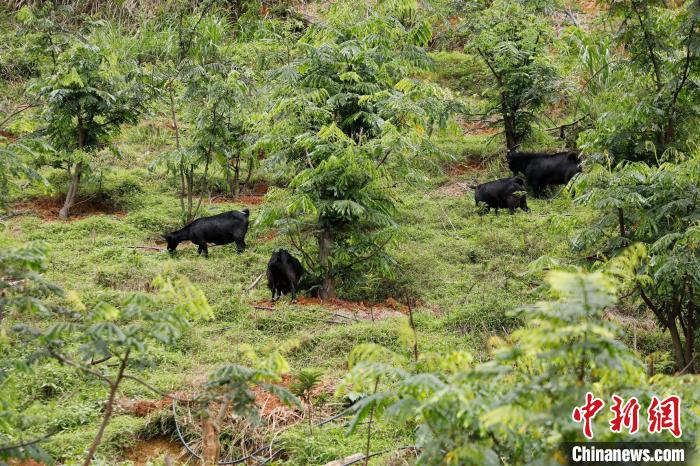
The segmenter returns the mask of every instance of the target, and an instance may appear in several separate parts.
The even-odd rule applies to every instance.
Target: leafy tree
[[[46,302],[45,298],[63,294],[61,289],[44,280],[40,273],[45,269],[46,246],[40,243],[30,243],[22,248],[4,248],[0,253],[0,323],[6,314],[16,311],[24,313],[45,310],[52,306]],[[27,372],[32,369],[29,365],[17,364],[11,368],[5,367],[0,370],[0,461],[11,458],[34,459],[48,464],[52,463],[51,459],[41,447],[40,442],[55,432],[48,431],[32,436],[34,432],[43,430],[43,425],[38,421],[25,414],[13,398],[12,391],[7,388],[15,372]],[[0,328],[0,349],[7,344],[5,327]]]
[[[40,84],[39,93],[47,105],[42,115],[47,125],[46,131],[52,145],[57,152],[54,161],[67,170],[70,181],[64,204],[59,213],[60,218],[67,218],[77,197],[83,173],[89,169],[91,159],[99,149],[107,145],[123,123],[134,123],[137,119],[142,96],[132,77],[120,76],[113,76],[102,68],[105,57],[96,47],[87,44],[77,43],[59,55],[60,65],[54,74],[45,82]]]
[[[248,70],[234,62],[233,46],[227,40],[234,34],[226,16],[213,9],[215,1],[201,3],[193,15],[184,7],[164,16],[159,23],[146,22],[141,26],[140,35],[143,43],[141,51],[143,58],[154,62],[151,89],[158,94],[167,106],[168,117],[174,134],[174,149],[160,155],[153,163],[165,166],[178,180],[180,201],[183,223],[188,223],[196,217],[209,184],[211,164],[219,162],[233,195],[237,195],[240,189],[240,163],[247,159],[249,166],[249,177],[254,165],[252,154],[248,149],[248,105],[252,102],[247,94]],[[198,191],[199,199],[195,201]]]
[[[193,129],[191,136],[192,144],[189,150],[208,164],[213,161],[219,164],[223,171],[231,195],[237,197],[240,193],[241,184],[249,181],[256,160],[250,147],[248,114],[253,103],[247,94],[247,87],[244,80],[249,81],[250,76],[244,76],[246,72],[227,60],[220,59],[215,63],[200,65],[191,70],[187,78],[189,85],[185,97],[188,103],[188,121]],[[248,175],[244,181],[241,177],[242,162],[248,162]],[[225,28],[220,34],[225,34]]]
[[[42,10],[35,12],[25,7],[18,14],[18,18],[47,44],[46,48],[38,47],[48,63],[43,67],[42,76],[31,82],[30,89],[42,103],[41,121],[45,126],[44,131],[53,149],[42,162],[65,170],[70,180],[64,204],[58,215],[63,219],[68,217],[78,195],[81,179],[89,170],[91,162],[98,151],[109,145],[113,137],[125,123],[134,123],[142,110],[144,93],[138,74],[139,70],[135,62],[114,63],[106,51],[98,46],[89,31],[73,35],[65,33],[61,24],[52,19],[53,10]]]
[[[371,413],[385,413],[417,426],[417,444],[423,448],[419,462],[426,464],[544,464],[562,459],[561,444],[568,441],[579,441],[583,438],[580,427],[571,421],[572,408],[581,404],[587,391],[594,391],[597,397],[609,400],[613,393],[638,397],[642,405],[649,402],[651,395],[682,394],[685,403],[693,403],[699,396],[690,376],[679,378],[660,376],[648,379],[640,360],[616,338],[616,329],[604,319],[603,310],[614,303],[615,281],[599,272],[594,274],[553,272],[547,277],[556,301],[544,302],[517,312],[529,320],[527,325],[510,335],[508,343],[494,336],[489,342],[495,357],[490,361],[474,366],[470,357],[457,353],[443,356],[439,365],[424,364],[417,375],[397,368],[396,363],[382,365],[370,361],[355,363],[344,384],[351,386],[379,377],[391,377],[377,393],[356,403],[352,427]],[[610,434],[605,414],[601,414],[594,419],[594,433],[598,440],[619,439],[620,434]],[[684,427],[689,435],[698,428],[697,418],[690,416],[684,420]],[[640,429],[635,440],[649,436]]]
[[[161,291],[159,302],[145,295],[135,295],[128,298],[121,309],[106,303],[99,303],[90,312],[75,294],[69,296],[76,310],[59,307],[37,307],[38,315],[53,322],[45,328],[35,328],[31,324],[19,323],[12,327],[16,334],[37,350],[28,358],[35,363],[42,358],[52,358],[63,364],[73,367],[80,372],[104,382],[109,389],[108,398],[100,425],[83,463],[87,466],[92,462],[112,415],[117,392],[123,380],[131,380],[152,389],[147,383],[129,372],[130,366],[139,365],[144,366],[149,363],[148,350],[150,344],[173,344],[189,326],[190,319],[212,319],[212,312],[202,292],[183,279],[173,279],[167,276],[158,276],[153,285]],[[110,360],[114,361],[113,365],[96,367],[97,365]]]
[[[383,248],[391,240],[387,228],[392,226],[394,205],[388,187],[392,185],[391,171],[406,166],[407,160],[421,151],[433,152],[424,136],[435,125],[444,123],[451,109],[445,93],[438,88],[407,77],[410,72],[427,67],[430,62],[423,48],[431,36],[426,23],[414,21],[415,1],[380,1],[373,7],[342,2],[330,9],[328,23],[312,26],[296,46],[294,58],[271,74],[269,81],[276,89],[272,96],[270,115],[274,122],[269,133],[258,142],[258,146],[267,148],[272,160],[283,160],[292,166],[296,173],[287,191],[276,194],[285,206],[264,217],[265,221],[277,220],[303,255],[307,266],[319,276],[321,298],[332,298],[335,294],[335,281],[340,274],[347,275],[359,264],[384,274],[390,272]],[[305,237],[315,237],[317,244],[317,260],[304,249]]]
[[[213,466],[217,465],[220,456],[221,444],[219,438],[223,422],[230,409],[235,415],[243,417],[251,423],[257,423],[259,419],[259,410],[255,403],[256,397],[253,387],[259,388],[273,395],[282,402],[286,404],[301,407],[301,403],[291,391],[282,386],[275,384],[281,381],[280,373],[288,371],[289,367],[284,359],[279,354],[275,353],[257,369],[235,364],[228,364],[215,370],[210,374],[203,393],[198,396],[195,401],[205,407],[202,421],[203,464]]]
[[[592,205],[599,214],[594,223],[577,235],[574,244],[576,248],[588,251],[600,257],[614,257],[630,245],[635,246],[642,259],[637,265],[620,272],[626,280],[630,290],[624,290],[632,302],[641,302],[654,313],[659,323],[670,332],[678,371],[692,370],[698,366],[693,364],[700,318],[697,302],[700,297],[700,253],[697,247],[699,237],[698,220],[700,213],[700,157],[697,153],[687,159],[675,163],[665,162],[656,167],[640,162],[622,164],[614,169],[608,169],[600,165],[592,166],[586,177],[580,180],[576,188],[582,194],[577,201]]]
[[[548,47],[551,43],[551,27],[545,18],[538,14],[538,2],[497,1],[487,3],[487,8],[479,9],[471,14],[466,29],[473,37],[467,48],[477,52],[490,71],[495,81],[494,86],[488,89],[486,95],[489,105],[485,116],[498,115],[504,128],[505,140],[508,151],[517,148],[531,133],[533,124],[537,119],[536,112],[552,101],[555,96],[557,73],[547,54]]]
[[[312,391],[317,387],[321,380],[322,374],[323,372],[311,369],[303,369],[296,374],[296,379],[290,387],[292,393],[303,400],[306,404],[308,425],[309,425],[309,434],[313,434],[313,406]]]
[[[584,134],[580,145],[592,152],[611,154],[615,160],[638,160],[653,163],[668,150],[686,151],[692,148],[698,114],[697,74],[699,70],[700,27],[698,23],[699,7],[696,1],[677,2],[627,0],[609,2],[611,18],[620,22],[620,33],[615,37],[617,45],[623,49],[622,53],[611,55],[599,68],[605,73],[612,73],[614,78],[604,89],[591,97],[592,106],[599,108],[594,128]]]

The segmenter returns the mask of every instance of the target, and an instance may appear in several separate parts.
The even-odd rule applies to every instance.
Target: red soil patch
[[[247,195],[243,196],[240,196],[238,201],[246,205],[258,205],[262,203],[264,199],[264,196],[258,195]]]
[[[14,204],[13,209],[19,212],[29,212],[34,213],[45,221],[50,221],[57,220],[59,211],[63,205],[64,199],[48,197],[38,197],[25,201],[21,201]],[[77,201],[70,211],[70,216],[68,220],[77,220],[88,216],[97,215],[113,215],[119,217],[125,216],[126,212],[118,210],[111,206],[95,200],[88,199]]]
[[[263,182],[259,182],[254,185],[252,192],[255,195],[261,196],[266,194],[267,193],[269,189],[269,185],[267,183]]]
[[[485,135],[490,136],[495,134],[500,131],[497,127],[492,127],[488,121],[481,121],[465,120],[458,117],[457,122],[466,134],[479,135]]]
[[[261,418],[265,420],[269,426],[277,427],[289,425],[298,422],[302,420],[304,415],[296,406],[289,406],[280,401],[276,396],[269,393],[258,387],[254,387],[253,389]],[[334,395],[338,380],[326,380],[319,383],[311,392],[311,396],[312,400],[323,394]],[[291,374],[283,374],[282,381],[276,384],[289,389],[296,380]],[[322,406],[314,406],[315,416],[323,415],[324,411]]]
[[[14,133],[4,130],[0,130],[0,137],[1,137],[5,138],[10,141],[14,141],[18,138],[17,137]]]
[[[116,401],[116,410],[122,413],[140,417],[144,417],[154,412],[160,411],[171,405],[172,401],[171,396],[181,399],[192,399],[196,397],[196,393],[192,393],[181,391],[174,392],[159,399],[140,399],[136,400],[128,399],[121,399]]]
[[[472,172],[481,170],[483,168],[482,164],[475,160],[469,160],[462,162],[450,166],[444,169],[446,175],[450,177],[456,177],[464,175]]]
[[[598,13],[600,12],[601,8],[598,4],[598,0],[579,0],[576,2],[581,10],[582,11],[587,14]]]
[[[275,229],[271,229],[265,234],[260,236],[259,238],[264,241],[270,241],[277,237],[279,232]]]
[[[236,202],[246,205],[259,205],[264,201],[264,197],[270,186],[264,182],[259,182],[254,185],[252,189],[245,190],[238,198],[234,198],[227,195],[214,197],[210,201],[211,204],[229,203]]]
[[[259,409],[260,416],[269,424],[275,426],[288,425],[301,420],[302,416],[296,408],[285,404],[279,400],[276,396],[256,386],[252,389],[255,394],[255,402]],[[279,385],[289,389],[294,380],[290,374],[284,374]]]
[[[303,306],[320,306],[333,311],[339,316],[361,320],[376,320],[405,315],[408,311],[407,307],[393,298],[388,298],[386,301],[377,303],[366,303],[362,301],[357,302],[338,299],[322,300],[318,298],[300,296],[296,304]],[[275,303],[268,300],[252,303],[256,306],[267,308],[273,308]]]
[[[145,417],[154,412],[160,411],[171,404],[172,400],[167,397],[157,400],[144,399],[140,400],[121,399],[117,401],[116,406],[117,410],[138,417]]]
[[[7,462],[9,466],[45,466],[45,463],[36,461],[36,460],[31,459],[23,460],[11,459]]]

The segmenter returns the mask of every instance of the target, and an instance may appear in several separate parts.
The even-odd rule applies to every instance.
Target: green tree
[[[562,460],[561,442],[583,440],[582,428],[570,420],[573,407],[581,405],[588,390],[607,401],[615,393],[623,397],[636,396],[643,406],[655,395],[680,394],[685,403],[696,403],[698,398],[697,384],[692,377],[658,376],[648,379],[640,359],[616,338],[617,331],[603,316],[604,309],[615,302],[615,279],[600,272],[592,274],[557,272],[547,276],[555,299],[517,312],[528,321],[526,325],[509,336],[509,342],[493,336],[489,343],[494,354],[492,360],[475,366],[468,355],[453,353],[425,362],[412,371],[398,370],[396,363],[383,366],[372,361],[355,362],[344,383],[350,387],[381,377],[387,381],[376,394],[364,398],[354,405],[355,415],[352,426],[372,413],[392,415],[416,427],[416,441],[422,449],[419,461],[423,464],[547,464]],[[620,434],[610,433],[607,416],[601,412],[594,420],[593,433],[598,440],[620,440]],[[699,427],[696,416],[684,417],[684,434],[692,437]],[[653,437],[641,428],[634,440]]]
[[[190,151],[197,157],[205,160],[205,166],[214,161],[222,168],[231,196],[239,197],[241,185],[249,181],[256,160],[251,149],[249,113],[254,102],[249,98],[245,81],[250,81],[250,76],[244,76],[248,72],[225,59],[221,59],[216,62],[198,66],[189,72],[188,79],[189,85],[184,97],[187,101],[187,120],[192,129]],[[244,181],[241,177],[242,166],[246,161],[248,165],[248,173]]]
[[[474,51],[481,57],[494,78],[494,85],[487,90],[486,95],[489,105],[486,112],[486,117],[499,115],[498,123],[503,125],[507,150],[514,150],[531,134],[532,128],[537,119],[537,112],[556,97],[557,72],[547,52],[552,40],[551,27],[547,21],[538,11],[538,2],[517,2],[496,0],[483,9],[479,9],[470,15],[466,30],[473,37],[466,49]]]
[[[29,359],[35,363],[42,358],[52,358],[106,384],[108,388],[108,397],[101,422],[83,464],[87,466],[92,462],[112,415],[117,392],[123,381],[131,380],[151,389],[149,385],[130,372],[130,366],[139,365],[145,366],[149,359],[149,345],[158,344],[171,345],[188,329],[191,320],[212,318],[213,314],[202,292],[184,278],[172,278],[166,275],[157,277],[152,286],[161,291],[157,299],[144,295],[133,295],[126,300],[121,308],[102,302],[89,311],[76,295],[71,296],[74,310],[58,307],[37,307],[38,315],[53,323],[43,328],[36,328],[30,324],[16,323],[13,328],[17,336],[36,349]],[[115,361],[110,366],[97,366],[105,361]]]
[[[46,133],[55,152],[51,163],[65,169],[70,179],[64,204],[59,213],[59,218],[66,219],[78,195],[81,179],[90,166],[91,160],[95,153],[108,144],[124,123],[133,123],[137,120],[142,103],[141,88],[133,76],[114,75],[105,66],[105,56],[97,46],[76,41],[58,56],[59,65],[51,76],[35,84],[39,95],[44,103],[43,119],[46,124]]]
[[[312,391],[317,387],[321,380],[322,372],[317,370],[309,369],[304,369],[296,373],[295,380],[291,386],[290,389],[293,394],[300,398],[306,403],[307,417],[309,428],[309,434],[313,435],[313,404]]]
[[[620,271],[628,284],[627,300],[643,304],[654,313],[658,321],[670,333],[678,371],[695,370],[694,356],[697,345],[697,331],[700,325],[700,311],[697,305],[700,295],[700,252],[697,247],[700,233],[697,222],[700,215],[700,154],[696,153],[687,159],[675,163],[665,162],[658,166],[650,166],[642,162],[624,163],[612,170],[600,165],[591,166],[588,174],[577,183],[576,190],[582,194],[576,201],[592,205],[599,214],[592,224],[578,234],[574,241],[575,248],[587,251],[598,257],[615,257],[628,246],[642,247],[638,251],[642,258],[637,265]]]
[[[4,248],[0,253],[0,349],[5,353],[4,348],[8,343],[4,318],[14,312],[25,313],[47,311],[52,305],[47,302],[47,298],[54,296],[63,296],[62,290],[43,279],[41,273],[45,270],[46,246],[40,243],[30,243],[21,248]],[[25,373],[33,370],[31,365],[18,363],[10,367],[5,366],[0,369],[0,461],[11,458],[26,459],[33,459],[51,464],[52,460],[41,447],[40,443],[55,432],[45,430],[42,422],[27,415],[14,397],[9,385],[16,373]]]
[[[42,61],[41,75],[29,83],[29,90],[41,104],[40,120],[44,127],[42,132],[53,147],[37,162],[65,170],[69,179],[64,205],[59,212],[59,218],[66,219],[78,196],[81,180],[89,171],[92,160],[101,149],[109,147],[112,139],[124,123],[135,123],[144,107],[144,88],[140,79],[139,68],[134,60],[114,59],[111,53],[98,45],[97,28],[86,28],[71,33],[67,32],[64,23],[72,8],[49,5],[35,10],[25,6],[17,13],[17,19],[21,21],[29,32],[26,38],[36,42],[33,52]]]
[[[154,71],[151,81],[151,88],[166,105],[171,127],[174,133],[174,148],[162,154],[154,161],[154,165],[161,164],[178,179],[180,203],[183,223],[188,223],[196,218],[209,185],[211,165],[217,162],[223,171],[232,194],[237,197],[241,186],[240,171],[242,162],[248,161],[249,171],[246,181],[250,178],[255,161],[249,148],[250,143],[248,118],[252,100],[248,94],[250,79],[248,69],[235,62],[234,46],[229,40],[234,33],[228,18],[213,7],[215,2],[204,2],[191,13],[188,8],[182,7],[166,15],[158,23],[146,22],[140,28],[141,54],[154,61]]]
[[[373,7],[342,2],[332,6],[326,23],[312,26],[297,44],[287,63],[273,71],[269,79],[270,85],[275,87],[271,100],[274,104],[269,113],[274,123],[268,133],[256,144],[267,149],[272,159],[286,161],[296,173],[287,191],[276,194],[284,206],[264,217],[267,221],[278,220],[304,257],[307,266],[319,277],[321,298],[334,297],[336,278],[362,264],[366,272],[372,270],[385,274],[389,272],[384,247],[391,239],[389,228],[393,225],[392,174],[406,166],[409,159],[422,151],[434,152],[424,135],[436,125],[444,124],[452,108],[443,90],[407,77],[411,72],[429,66],[430,62],[423,48],[431,37],[427,24],[415,20],[416,3],[411,1],[380,1]],[[317,244],[316,260],[304,248],[308,236],[315,237]]]
[[[591,104],[597,111],[594,127],[582,135],[581,148],[601,154],[608,153],[616,160],[636,160],[656,163],[667,150],[682,151],[692,150],[693,142],[697,141],[695,129],[698,117],[698,86],[697,79],[700,63],[698,52],[700,45],[699,5],[696,1],[670,2],[655,0],[626,0],[610,2],[610,17],[620,25],[620,33],[615,36],[617,46],[623,49],[621,53],[611,54],[599,69],[606,74],[611,73],[613,77],[605,87],[591,96]]]

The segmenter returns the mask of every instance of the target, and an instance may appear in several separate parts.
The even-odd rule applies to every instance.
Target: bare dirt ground
[[[64,200],[60,198],[48,197],[37,197],[35,198],[18,202],[13,205],[13,211],[18,213],[35,214],[45,221],[57,221],[59,211],[63,205]],[[127,212],[116,209],[112,206],[100,201],[92,199],[83,199],[77,201],[70,212],[69,221],[74,221],[86,217],[94,215],[113,215],[119,217],[125,216]]]
[[[301,306],[317,306],[322,307],[332,312],[337,316],[343,318],[356,321],[363,320],[380,320],[392,317],[396,317],[405,316],[408,311],[407,307],[393,298],[388,298],[386,301],[377,303],[367,303],[363,301],[348,301],[339,299],[323,300],[318,298],[306,297],[300,296],[296,305]],[[254,307],[269,311],[275,311],[275,302],[268,300],[264,300],[251,303]]]

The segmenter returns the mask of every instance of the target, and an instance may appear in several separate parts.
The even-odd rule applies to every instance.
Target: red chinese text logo
[[[586,392],[586,402],[583,406],[575,407],[572,413],[572,419],[578,423],[584,422],[583,431],[584,435],[589,439],[593,438],[591,423],[594,416],[602,409],[605,404],[603,400],[594,397],[591,392]]]
[[[639,428],[639,415],[640,405],[638,401],[635,397],[630,398],[623,406],[623,399],[617,395],[613,395],[613,404],[610,409],[613,413],[613,417],[609,423],[611,432],[620,433],[623,427],[629,430],[629,434],[635,434]]]
[[[681,399],[676,394],[661,400],[656,396],[652,396],[647,412],[648,433],[660,433],[665,430],[671,433],[674,437],[679,438],[682,434],[680,419],[680,409]],[[626,401],[618,395],[613,395],[610,410],[613,415],[609,423],[610,432],[621,433],[625,428],[631,435],[639,431],[639,414],[642,407],[636,397],[631,397]],[[601,399],[595,397],[591,392],[586,392],[585,404],[575,407],[572,413],[572,419],[577,423],[583,423],[582,430],[585,437],[589,439],[593,439],[592,424],[593,418],[603,409],[605,402]]]
[[[680,422],[680,398],[677,396],[670,396],[660,401],[657,396],[653,396],[649,407],[647,411],[648,417],[648,433],[658,433],[667,430],[676,438],[680,437],[682,433]]]

